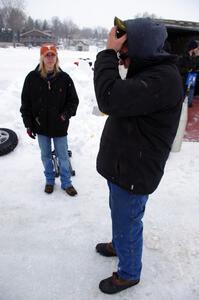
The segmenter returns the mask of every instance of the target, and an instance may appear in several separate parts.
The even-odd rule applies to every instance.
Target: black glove
[[[31,128],[27,128],[27,134],[28,134],[30,138],[35,139],[36,135],[32,130]]]

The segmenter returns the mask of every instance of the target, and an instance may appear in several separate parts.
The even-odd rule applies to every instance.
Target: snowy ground
[[[95,160],[105,117],[92,115],[95,99],[92,80],[93,74],[88,64],[82,61],[78,68],[73,62],[80,57],[95,59],[96,52],[85,53],[71,52],[60,50],[60,59],[62,68],[71,75],[75,83],[80,99],[80,103],[77,116],[71,120],[71,124],[69,132],[69,142],[70,148],[73,152],[72,162],[76,172],[73,182],[79,193],[76,198],[69,197],[60,188],[60,183],[57,178],[55,190],[51,196],[43,193],[44,185],[43,171],[37,141],[31,140],[26,134],[19,112],[21,91],[24,79],[27,73],[35,67],[38,61],[39,49],[0,49],[0,63],[1,67],[0,80],[0,127],[9,128],[15,130],[19,138],[19,144],[13,152],[0,158],[0,300],[102,300],[111,298],[126,300],[188,300],[199,300],[199,211],[198,207],[199,195],[199,143],[183,143],[181,151],[170,155],[163,179],[157,191],[150,197],[144,220],[145,232],[142,279],[139,285],[114,296],[109,296],[101,293],[98,288],[99,281],[109,276],[116,270],[117,258],[104,258],[95,252],[96,242],[109,241],[111,236],[111,231],[107,197],[107,189],[105,180],[96,173],[95,166]]]

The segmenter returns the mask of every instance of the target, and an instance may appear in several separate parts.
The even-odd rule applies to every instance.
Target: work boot
[[[77,193],[76,189],[72,186],[71,186],[67,188],[66,187],[65,191],[68,195],[73,196],[77,195]]]
[[[139,283],[140,280],[139,279],[133,280],[127,280],[120,278],[116,272],[114,272],[112,276],[101,281],[99,285],[99,289],[104,293],[108,294],[112,294],[117,293],[123,290],[133,286]]]
[[[107,257],[117,256],[115,249],[114,250],[113,246],[111,242],[107,243],[100,243],[96,245],[96,251],[100,254]]]
[[[53,192],[54,188],[54,186],[49,184],[46,184],[45,186],[45,190],[44,191],[49,194],[51,194]]]

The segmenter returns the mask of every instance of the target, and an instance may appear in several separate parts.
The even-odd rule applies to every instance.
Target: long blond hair
[[[47,71],[44,64],[44,58],[43,60],[44,56],[42,54],[40,57],[39,71],[42,77],[45,77],[43,78],[47,77],[48,72]],[[56,62],[54,66],[54,75],[55,75],[59,72],[60,72],[59,64],[59,60],[57,55],[56,57]]]

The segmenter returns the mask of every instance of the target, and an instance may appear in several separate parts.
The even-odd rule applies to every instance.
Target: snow
[[[78,67],[73,63],[80,58],[88,58],[95,60],[96,52],[85,53],[59,50],[61,66],[73,79],[80,98],[80,103],[76,117],[71,119],[69,134],[69,148],[73,151],[72,164],[77,173],[72,182],[78,191],[78,196],[74,198],[67,196],[60,188],[60,182],[57,178],[54,194],[48,195],[44,193],[44,176],[37,141],[28,138],[19,112],[21,91],[25,76],[37,65],[39,58],[39,48],[0,49],[1,72],[0,77],[0,127],[13,129],[18,135],[19,143],[15,150],[7,155],[0,157],[0,267],[0,300],[103,300],[111,297],[100,292],[98,288],[99,281],[111,275],[117,266],[117,258],[105,258],[95,252],[96,243],[111,240],[111,224],[108,203],[108,192],[105,180],[96,172],[95,163],[101,133],[106,117],[92,114],[93,108],[96,104],[93,85],[93,72],[86,61],[81,60]],[[164,176],[159,187],[149,199],[144,220],[144,243],[142,279],[140,284],[114,296],[114,299],[133,300],[137,299],[148,300],[199,300],[199,220],[198,216],[199,184],[199,143],[183,142],[180,152],[170,154],[166,167]]]

